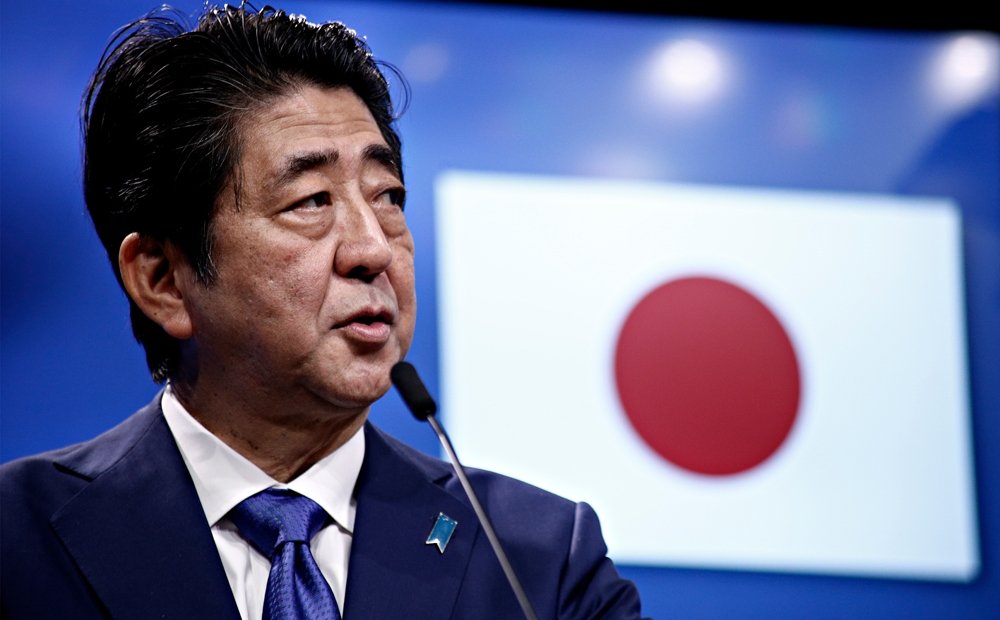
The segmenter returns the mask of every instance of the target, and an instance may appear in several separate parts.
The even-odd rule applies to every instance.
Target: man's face
[[[363,408],[389,390],[389,368],[403,357],[411,342],[415,318],[413,243],[402,209],[403,190],[395,160],[365,104],[349,88],[329,89],[303,85],[251,115],[242,125],[241,152],[235,179],[220,193],[213,225],[213,255],[217,276],[211,284],[192,286],[184,301],[192,320],[193,336],[187,345],[197,359],[196,389],[226,390],[238,398],[263,392],[294,410],[300,404]]]

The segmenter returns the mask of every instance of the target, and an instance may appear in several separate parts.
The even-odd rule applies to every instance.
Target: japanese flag
[[[465,464],[494,469],[596,506],[614,559],[623,563],[775,570],[965,581],[976,575],[979,565],[966,374],[959,212],[949,199],[692,186],[641,182],[450,172],[439,178],[436,189],[442,416]]]

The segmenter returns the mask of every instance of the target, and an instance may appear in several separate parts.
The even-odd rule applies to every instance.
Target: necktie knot
[[[328,516],[318,504],[306,497],[288,490],[268,489],[246,499],[230,511],[230,517],[245,540],[271,561],[264,601],[263,620],[340,620],[337,602],[310,549],[309,542],[328,520]]]
[[[244,538],[263,555],[271,559],[280,546],[287,542],[299,542],[308,543],[327,521],[328,515],[318,504],[306,497],[289,490],[267,489],[246,499],[234,508],[230,516]]]

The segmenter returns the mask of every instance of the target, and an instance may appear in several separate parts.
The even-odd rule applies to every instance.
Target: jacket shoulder
[[[141,436],[145,434],[157,420],[160,413],[158,396],[153,402],[136,412],[116,426],[88,441],[16,459],[0,465],[0,505],[5,523],[4,529],[18,521],[16,515],[21,514],[31,521],[37,523],[35,519],[43,516],[46,523],[53,513],[88,483],[122,459]]]
[[[471,483],[485,505],[490,500],[496,501],[515,500],[529,503],[540,502],[550,509],[561,509],[572,513],[575,502],[522,480],[497,472],[470,467],[464,468]],[[390,449],[422,473],[427,480],[444,488],[467,504],[467,498],[451,463],[440,458],[429,455],[406,444],[371,425],[372,433]]]

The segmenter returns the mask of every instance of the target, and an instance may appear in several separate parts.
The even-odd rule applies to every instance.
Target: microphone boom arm
[[[412,365],[403,360],[393,366],[390,373],[391,380],[410,411],[419,420],[426,420],[431,426],[451,460],[454,469],[496,556],[527,620],[538,620],[534,610],[517,576],[504,551],[491,523],[472,486],[446,432],[436,419],[435,415],[437,407]]]
[[[529,600],[519,580],[504,551],[491,523],[462,467],[447,434],[437,421],[435,415],[432,414],[426,417],[452,462],[455,470],[492,547],[527,619],[532,620],[538,620]]]

